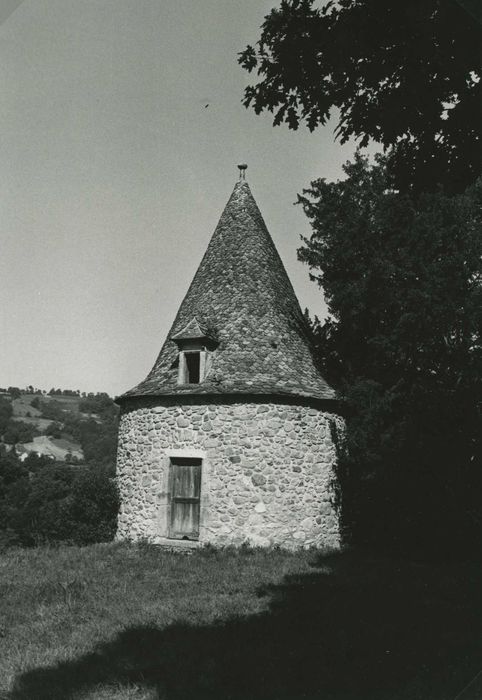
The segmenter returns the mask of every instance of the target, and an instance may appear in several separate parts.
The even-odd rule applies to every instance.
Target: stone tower
[[[199,267],[152,370],[144,381],[117,399],[121,407],[118,447],[117,475],[121,498],[118,528],[118,539],[145,539],[168,544],[181,539],[221,545],[229,544],[278,545],[291,548],[310,545],[338,547],[340,543],[338,516],[333,501],[335,451],[330,430],[333,421],[338,422],[334,390],[323,380],[315,361],[307,326],[286,272],[244,176],[234,188]]]

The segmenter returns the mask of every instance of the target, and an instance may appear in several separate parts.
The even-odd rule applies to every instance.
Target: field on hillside
[[[44,434],[52,423],[52,419],[42,417],[42,411],[31,405],[31,402],[40,396],[34,394],[24,393],[12,401],[13,419],[20,420],[30,425],[42,434],[31,441],[22,443],[24,452],[36,452],[43,455],[47,455],[57,460],[64,461],[67,455],[75,456],[79,460],[84,459],[80,444],[65,433],[60,440]],[[49,402],[54,401],[65,411],[79,415],[79,402],[82,397],[74,396],[56,396],[55,397],[45,396],[40,397],[43,403],[48,406]]]
[[[281,551],[199,549],[190,554],[169,552],[147,545],[105,544],[82,548],[70,547],[7,551],[0,556],[0,697],[4,700],[135,699],[294,700],[453,700],[480,670],[482,614],[482,566],[473,564],[428,565],[349,554],[330,556],[317,552],[288,553]],[[478,697],[464,694],[461,700]]]
[[[45,431],[49,427],[53,420],[43,418],[35,417],[21,416],[22,421],[32,425],[41,433]],[[15,418],[17,416],[14,414]]]
[[[40,396],[35,394],[22,393],[22,395],[12,401],[13,415],[17,418],[22,418],[29,417],[33,420],[41,417],[41,410],[30,404],[36,399],[40,399],[44,404],[48,406],[50,402],[54,402],[60,406],[63,410],[77,414],[79,413],[79,403],[83,398],[79,396],[65,396],[57,395],[53,396],[45,395]]]
[[[8,452],[14,449],[23,462],[31,452],[53,459],[57,462],[93,464],[114,467],[117,437],[117,422],[118,408],[107,394],[101,392],[96,394],[91,393],[83,396],[57,393],[48,395],[26,391],[13,387],[11,392],[4,391],[0,397],[0,448],[4,444]]]
[[[39,398],[34,395],[30,394],[23,394],[18,398],[17,398],[12,401],[13,415],[16,417],[24,417],[28,415],[33,418],[40,417],[41,415],[41,411],[31,405],[32,399]]]

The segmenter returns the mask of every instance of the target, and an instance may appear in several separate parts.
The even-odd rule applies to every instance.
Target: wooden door
[[[201,466],[201,459],[172,459],[171,465],[170,510],[170,537],[177,539],[199,539],[200,506]]]

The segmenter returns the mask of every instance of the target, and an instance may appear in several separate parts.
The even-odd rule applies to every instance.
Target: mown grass
[[[316,552],[200,549],[187,556],[146,545],[106,544],[82,548],[68,547],[10,551],[0,555],[0,697],[10,700],[135,699],[286,700],[310,699],[343,700],[453,700],[482,666],[480,633],[482,629],[482,569],[474,564],[428,565],[349,554],[331,556]]]
[[[267,608],[268,600],[255,594],[259,586],[281,582],[284,576],[309,570],[310,554],[295,555],[280,551],[269,555],[261,551],[241,554],[228,550],[221,552],[206,550],[189,554],[169,552],[145,545],[106,544],[81,548],[67,547],[9,551],[0,556],[0,687],[3,692],[10,690],[16,677],[28,670],[74,659],[90,651],[96,644],[112,638],[128,627],[157,626],[163,629],[175,623],[205,625],[234,616],[250,616]],[[130,695],[109,695],[104,692],[97,697],[130,697]]]

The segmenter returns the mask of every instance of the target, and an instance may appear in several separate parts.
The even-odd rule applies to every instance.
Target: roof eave
[[[305,403],[337,407],[341,407],[344,403],[342,399],[337,395],[329,396],[317,396],[303,393],[285,392],[274,392],[270,393],[241,391],[235,391],[228,393],[212,392],[200,393],[148,393],[124,394],[114,398],[114,400],[119,406],[129,401],[146,400],[158,401],[167,400],[175,400],[181,404],[183,399],[196,400],[196,403],[209,403],[210,401],[224,399],[231,401],[246,401],[247,397],[258,403],[263,400],[267,403],[271,399],[278,403],[284,401],[291,403],[298,401]]]

